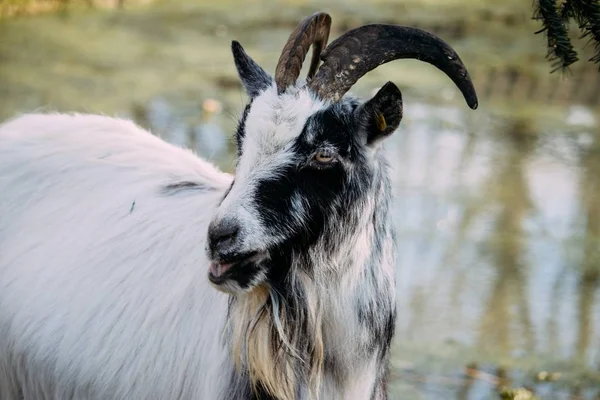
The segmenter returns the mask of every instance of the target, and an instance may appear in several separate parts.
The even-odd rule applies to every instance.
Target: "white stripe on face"
[[[277,89],[274,85],[253,100],[252,104],[247,116],[242,151],[235,173],[235,183],[217,211],[215,217],[216,222],[226,216],[235,218],[238,222],[244,239],[243,251],[252,251],[266,248],[282,240],[262,226],[260,212],[255,202],[256,188],[261,181],[273,179],[296,160],[292,148],[294,141],[302,132],[308,118],[327,105],[315,97],[306,89],[290,88],[283,95],[277,95]]]

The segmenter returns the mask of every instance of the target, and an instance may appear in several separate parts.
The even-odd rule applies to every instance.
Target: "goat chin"
[[[207,276],[209,263],[205,250],[205,238],[209,222],[233,179],[191,152],[166,143],[127,120],[92,115],[29,114],[0,125],[0,400],[108,399],[204,399],[208,400],[251,399],[257,382],[262,382],[262,390],[284,400],[296,398],[349,399],[386,398],[383,385],[388,349],[374,352],[366,359],[348,345],[366,335],[365,331],[350,325],[356,320],[347,303],[335,297],[334,289],[323,290],[299,279],[297,289],[306,295],[306,326],[312,331],[308,377],[304,388],[296,383],[296,365],[286,360],[276,360],[282,348],[291,353],[295,343],[285,343],[290,338],[298,341],[303,332],[292,326],[296,320],[263,285],[245,297],[232,297],[211,287]],[[336,373],[324,373],[326,357],[337,357],[346,364]],[[271,302],[269,314],[260,315],[268,298]],[[374,307],[386,307],[391,317],[393,305],[372,303]],[[242,359],[250,365],[250,372],[244,372]],[[386,299],[394,299],[391,285],[388,292]],[[359,286],[359,279],[346,286]]]

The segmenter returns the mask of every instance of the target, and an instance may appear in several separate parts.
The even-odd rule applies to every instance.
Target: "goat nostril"
[[[233,243],[237,237],[239,232],[239,226],[235,220],[223,220],[217,224],[213,225],[209,228],[209,239],[212,245],[212,246],[216,246]]]

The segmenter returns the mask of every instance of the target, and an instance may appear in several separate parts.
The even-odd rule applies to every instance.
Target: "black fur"
[[[231,46],[235,64],[238,74],[247,93],[252,98],[258,96],[261,92],[271,85],[273,81],[272,77],[259,66],[244,50],[240,43],[236,41],[233,41]]]
[[[264,223],[269,230],[287,238],[282,244],[299,253],[303,253],[323,236],[324,228],[345,215],[347,210],[369,194],[373,178],[373,170],[365,161],[365,147],[361,142],[357,126],[356,103],[352,101],[342,104],[336,104],[310,117],[305,126],[303,132],[295,141],[293,145],[294,160],[275,177],[260,182],[256,191],[256,201]],[[317,151],[325,147],[333,149],[341,161],[326,166],[313,165],[312,159]],[[308,215],[299,222],[289,216],[294,213],[292,199],[294,193],[304,200]]]
[[[375,144],[395,131],[398,127],[402,118],[403,110],[401,93],[397,86],[391,82],[387,82],[376,94],[373,98],[364,104],[359,111],[359,123],[363,126],[364,132],[364,139],[370,146]]]
[[[206,185],[202,183],[195,182],[189,181],[181,181],[166,185],[162,188],[161,192],[166,195],[171,195],[178,194],[182,192],[210,191],[215,190],[215,188]]]
[[[245,107],[241,117],[238,123],[235,136],[237,147],[238,159],[242,154],[242,144],[245,133],[245,126],[248,114],[252,104],[252,98]]]

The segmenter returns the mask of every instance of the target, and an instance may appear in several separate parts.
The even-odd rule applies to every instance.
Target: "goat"
[[[451,47],[437,37],[417,28],[379,24],[367,25],[348,31],[326,47],[332,18],[321,12],[303,19],[290,36],[277,65],[274,78],[253,61],[238,42],[231,42],[234,62],[249,99],[236,132],[239,156],[233,177],[186,150],[170,145],[126,120],[92,115],[68,114],[28,114],[6,122],[0,129],[0,400],[200,399],[204,400],[385,399],[390,345],[395,327],[395,246],[389,211],[392,198],[387,164],[381,148],[382,141],[397,129],[402,117],[401,90],[389,81],[366,103],[346,93],[359,78],[379,65],[400,58],[415,58],[434,64],[454,81],[473,110],[478,100],[465,66]],[[306,79],[297,79],[310,46],[314,51]]]

